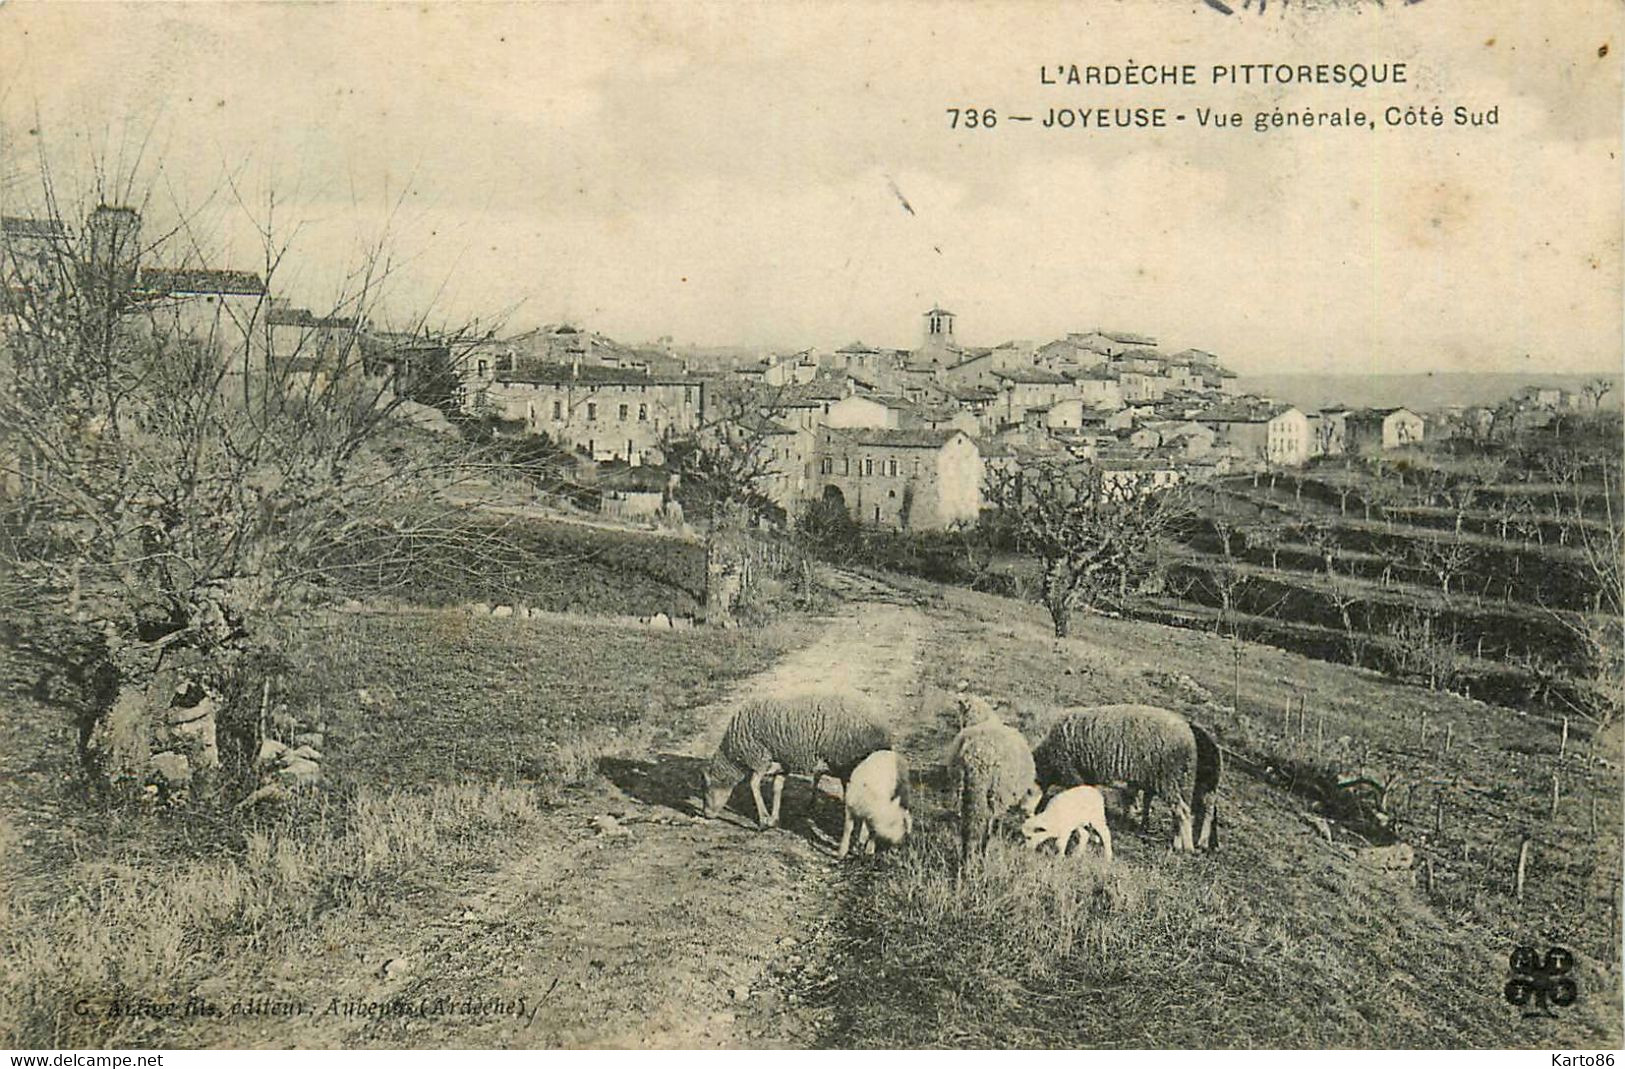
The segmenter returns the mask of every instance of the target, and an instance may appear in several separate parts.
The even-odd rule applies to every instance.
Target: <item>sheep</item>
[[[702,810],[707,817],[718,817],[738,783],[748,776],[760,828],[778,826],[784,780],[788,774],[808,775],[816,782],[819,774],[826,772],[841,780],[844,792],[856,766],[877,750],[894,749],[891,733],[868,700],[859,694],[843,691],[810,691],[748,700],[732,716],[716,753],[706,766],[701,776]],[[762,776],[773,775],[773,800],[770,813],[761,794]]]
[[[1196,765],[1193,804],[1193,823],[1195,831],[1195,845],[1197,849],[1218,850],[1218,833],[1217,818],[1219,782],[1222,771],[1222,752],[1210,731],[1194,723],[1191,725],[1196,746]]]
[[[876,751],[862,760],[853,771],[845,791],[845,813],[843,833],[838,856],[845,857],[855,821],[858,831],[856,844],[867,854],[874,853],[877,839],[894,845],[901,843],[912,830],[912,816],[909,810],[906,766],[898,753],[890,749]]]
[[[1029,817],[1034,812],[1042,796],[1036,779],[1032,752],[1025,738],[1015,729],[993,717],[982,720],[960,731],[949,748],[948,766],[958,781],[961,804],[961,862],[967,862],[973,850],[984,853],[996,818],[1018,804]]]
[[[1167,799],[1174,816],[1173,848],[1185,851],[1193,850],[1191,803],[1195,792],[1196,744],[1191,724],[1177,713],[1150,706],[1127,704],[1071,710],[1055,723],[1034,753],[1036,775],[1040,788],[1127,782],[1131,799],[1136,788],[1145,792],[1145,813],[1148,820],[1152,795],[1161,794]]]
[[[1088,842],[1090,829],[1094,831],[1100,840],[1104,859],[1109,862],[1112,858],[1111,834],[1106,820],[1103,794],[1096,786],[1080,785],[1065,790],[1053,796],[1041,811],[1027,819],[1022,826],[1022,833],[1028,847],[1035,850],[1047,841],[1055,841],[1059,855],[1064,856],[1075,834],[1079,836],[1080,850]]]

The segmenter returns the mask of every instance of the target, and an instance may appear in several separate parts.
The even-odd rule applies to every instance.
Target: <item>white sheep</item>
[[[1131,792],[1141,789],[1145,797],[1144,815],[1149,818],[1151,797],[1161,795],[1172,809],[1174,828],[1172,843],[1175,850],[1193,851],[1192,802],[1196,792],[1197,748],[1193,730],[1187,719],[1172,711],[1144,705],[1124,704],[1070,710],[1056,722],[1034,752],[1038,783],[1045,789],[1083,784],[1128,783]]]
[[[1020,732],[998,720],[984,704],[961,702],[961,712],[986,717],[961,730],[950,746],[947,766],[958,781],[960,798],[962,864],[974,852],[984,852],[995,821],[1012,807],[1019,806],[1031,816],[1042,797],[1036,778],[1032,751]]]
[[[901,843],[912,830],[912,815],[909,811],[906,766],[895,750],[875,751],[857,765],[845,789],[845,812],[843,833],[837,856],[846,857],[855,822],[858,830],[856,844],[867,854],[874,854],[877,839],[892,845]]]
[[[858,693],[843,691],[810,691],[749,700],[733,714],[717,752],[703,770],[701,784],[703,813],[710,818],[720,814],[735,787],[748,776],[760,828],[778,826],[784,781],[790,773],[814,778],[826,772],[842,781],[843,797],[856,766],[875,751],[893,749],[892,737],[871,702]],[[761,796],[761,779],[769,774],[773,777],[773,799],[770,811]]]
[[[1075,835],[1079,836],[1079,850],[1087,843],[1091,829],[1099,837],[1104,859],[1109,862],[1112,858],[1112,841],[1105,814],[1105,802],[1101,791],[1095,786],[1081,785],[1064,790],[1053,796],[1041,811],[1027,819],[1021,828],[1027,847],[1036,850],[1045,842],[1054,841],[1061,856],[1065,855]]]

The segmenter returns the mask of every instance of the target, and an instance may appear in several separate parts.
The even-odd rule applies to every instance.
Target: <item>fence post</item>
[[[1435,801],[1435,837],[1442,836],[1443,812],[1443,796],[1441,791],[1436,792]]]
[[[1316,752],[1318,756],[1322,754],[1324,746],[1324,714],[1317,711]]]
[[[1428,712],[1424,710],[1421,717],[1419,727],[1419,735],[1418,748],[1425,749],[1427,735],[1428,721]]]
[[[1515,891],[1516,897],[1520,902],[1523,897],[1527,864],[1530,847],[1530,840],[1526,837],[1521,840],[1516,873]]]
[[[1569,720],[1567,716],[1563,716],[1562,721],[1560,744],[1558,756],[1559,760],[1563,759],[1566,753],[1566,749],[1569,733]]]
[[[1447,731],[1446,731],[1444,747],[1445,752],[1449,752],[1451,748],[1453,740],[1453,723],[1447,723]]]
[[[1558,773],[1554,772],[1552,778],[1551,802],[1549,819],[1555,820],[1557,812],[1560,794],[1560,778]]]

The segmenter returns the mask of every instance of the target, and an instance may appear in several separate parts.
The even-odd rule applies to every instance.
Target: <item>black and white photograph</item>
[[[186,1066],[207,1051],[743,1050],[1520,1051],[1527,1065],[1605,1066],[1625,1044],[1621,920],[1625,763],[1625,304],[1621,0],[958,0],[0,3],[0,1042],[16,1065]]]

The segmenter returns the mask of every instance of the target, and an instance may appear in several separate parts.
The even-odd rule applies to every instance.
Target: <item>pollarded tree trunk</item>
[[[718,505],[711,519],[706,544],[705,619],[712,626],[730,626],[733,622],[733,611],[749,579],[745,566],[743,540],[745,536],[737,510],[726,504]]]
[[[1045,564],[1041,584],[1041,596],[1051,616],[1056,638],[1065,638],[1069,636],[1072,613],[1072,585],[1070,572],[1064,562],[1053,562]]]
[[[100,786],[125,794],[152,785],[172,795],[210,785],[220,764],[217,722],[220,706],[219,698],[203,681],[205,658],[193,650],[165,650],[161,667],[132,666],[129,661],[150,660],[156,650],[130,650],[120,671],[120,684],[110,706],[93,717],[81,737],[81,759]]]

